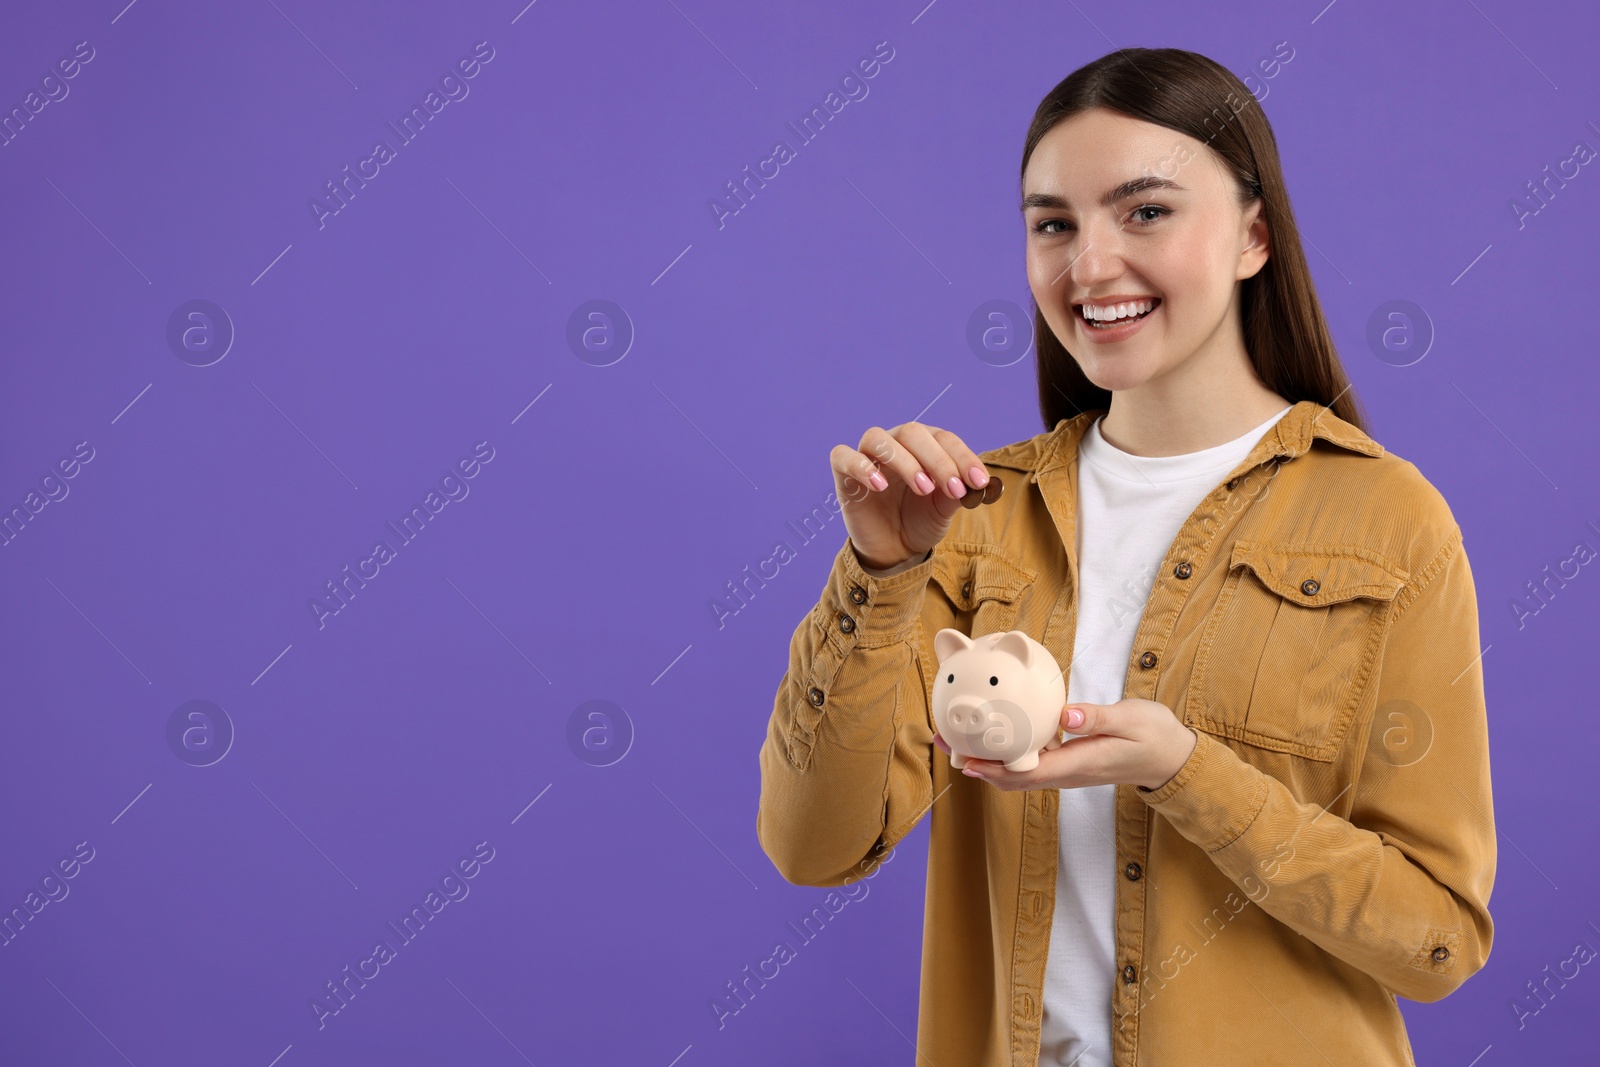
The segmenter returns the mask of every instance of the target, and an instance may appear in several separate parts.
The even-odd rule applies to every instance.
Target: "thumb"
[[[1082,702],[1072,702],[1064,707],[1060,719],[1061,725],[1068,733],[1079,736],[1089,735],[1101,732],[1106,721],[1105,706]]]

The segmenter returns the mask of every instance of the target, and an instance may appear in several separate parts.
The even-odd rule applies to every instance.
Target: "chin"
[[[1115,392],[1128,390],[1144,384],[1157,376],[1159,368],[1142,359],[1124,360],[1095,356],[1088,359],[1078,358],[1079,366],[1091,383],[1100,388]]]

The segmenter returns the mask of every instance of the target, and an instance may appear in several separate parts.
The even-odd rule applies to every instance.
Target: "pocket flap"
[[[959,611],[971,611],[983,600],[1013,601],[1038,577],[1036,573],[1003,554],[993,545],[969,542],[942,542],[934,547],[932,575]]]
[[[1304,607],[1318,607],[1362,597],[1391,601],[1405,583],[1409,572],[1382,560],[1368,549],[1358,546],[1256,541],[1240,539],[1233,546],[1229,568],[1243,565],[1249,568],[1264,585],[1283,598]]]

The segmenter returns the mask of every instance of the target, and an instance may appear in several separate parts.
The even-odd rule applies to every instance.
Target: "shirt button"
[[[1314,596],[1320,588],[1320,583],[1315,579],[1306,579],[1300,586],[1302,593],[1308,596]]]
[[[824,702],[824,696],[823,692],[820,688],[812,687],[809,691],[809,697],[810,703],[814,706],[821,707]]]
[[[1125,875],[1129,881],[1137,881],[1141,876],[1141,868],[1139,864],[1135,862],[1129,862],[1125,868]]]
[[[847,615],[841,615],[839,623],[841,631],[848,634],[855,630],[856,624],[853,618]]]
[[[1193,568],[1189,562],[1185,561],[1177,564],[1174,569],[1174,574],[1180,579],[1188,579],[1192,574]]]
[[[1136,980],[1136,969],[1132,964],[1128,964],[1122,970],[1122,977],[1125,984],[1133,984]]]
[[[865,590],[858,586],[852,586],[849,591],[849,597],[852,602],[858,605],[865,604],[867,597]]]
[[[1146,651],[1141,656],[1139,662],[1145,668],[1152,668],[1157,664],[1158,659],[1155,653],[1151,651]]]
[[[1226,488],[1231,491],[1237,486],[1239,479],[1236,478],[1228,480],[1225,484]]]
[[[1442,962],[1449,957],[1449,950],[1444,946],[1436,946],[1431,953],[1433,960]]]
[[[971,581],[967,581],[962,585],[961,592],[964,599],[971,599],[973,585]]]

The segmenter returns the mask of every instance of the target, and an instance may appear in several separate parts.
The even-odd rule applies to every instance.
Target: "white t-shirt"
[[[1168,457],[1139,457],[1115,448],[1101,436],[1098,418],[1082,437],[1078,461],[1077,550],[1079,579],[1075,644],[1068,676],[1068,702],[1111,704],[1121,700],[1133,640],[1161,564],[1179,529],[1201,500],[1248,454],[1260,438],[1291,408],[1287,408],[1234,440],[1196,452]],[[1044,983],[1040,1065],[1110,1067],[1113,987],[1121,963],[1115,957],[1115,889],[1120,872],[1115,850],[1114,784],[1060,790],[1058,814],[1060,844],[1055,904]]]

